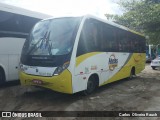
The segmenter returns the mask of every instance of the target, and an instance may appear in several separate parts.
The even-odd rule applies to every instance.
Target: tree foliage
[[[122,0],[118,3],[124,10],[124,11],[123,15],[114,15],[106,14],[106,16],[108,19],[112,19],[117,23],[125,26],[129,28],[145,34],[145,36],[149,36],[149,41],[148,39],[149,44],[160,44],[160,0],[126,0]]]

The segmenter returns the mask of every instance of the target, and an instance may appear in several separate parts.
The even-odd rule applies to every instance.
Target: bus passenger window
[[[85,39],[83,40],[85,40],[87,45],[86,48],[88,52],[93,52],[98,50],[98,43],[97,36],[98,32],[96,26],[92,23],[88,23],[85,31]]]
[[[102,50],[105,52],[116,51],[117,45],[116,46],[115,32],[112,26],[104,23],[103,28],[102,37],[103,35],[103,46]]]
[[[91,52],[101,51],[101,47],[100,43],[101,45],[101,40],[99,39],[103,38],[101,36],[101,32],[99,30],[101,25],[99,25],[99,23],[95,20],[89,19],[88,21],[87,19],[83,26],[80,37],[78,45],[77,54],[77,56]]]
[[[84,54],[87,53],[86,45],[85,38],[84,31],[82,30],[79,41],[77,51],[77,55],[75,56],[79,56]]]

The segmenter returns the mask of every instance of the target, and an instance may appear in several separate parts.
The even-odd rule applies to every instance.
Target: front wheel
[[[96,88],[96,81],[94,77],[90,77],[87,84],[87,88],[84,92],[84,95],[87,95],[92,93]]]
[[[3,70],[0,68],[0,85],[4,84],[5,80],[5,78]]]
[[[132,80],[135,74],[134,69],[132,67],[130,74],[129,79]]]

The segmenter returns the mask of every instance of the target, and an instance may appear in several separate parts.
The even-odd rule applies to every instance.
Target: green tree
[[[129,28],[142,33],[146,35],[144,36],[149,36],[149,41],[148,39],[149,44],[160,44],[160,0],[122,0],[118,3],[124,10],[124,11],[123,15],[114,15],[106,14],[107,19],[112,19],[117,23],[125,26]]]

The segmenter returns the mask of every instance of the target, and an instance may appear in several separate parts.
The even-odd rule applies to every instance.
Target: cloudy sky
[[[120,14],[122,13],[117,3],[116,4],[117,0],[0,0],[0,2],[8,4],[13,5],[27,9],[34,11],[38,11],[39,12],[44,13],[55,16],[70,15],[77,15],[90,14],[101,17],[101,18],[105,18],[104,14],[106,13],[115,14]]]

